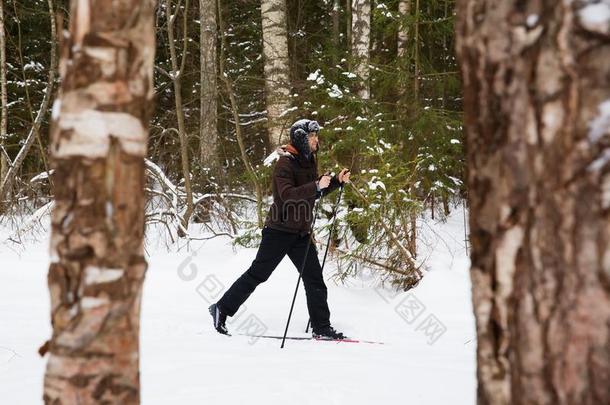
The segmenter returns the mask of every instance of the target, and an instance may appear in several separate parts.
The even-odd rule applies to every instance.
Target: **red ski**
[[[343,339],[329,339],[317,338],[304,336],[302,337],[286,337],[286,340],[303,340],[322,341],[340,343],[357,343],[374,344],[382,345],[386,344],[382,342],[353,339],[349,338]],[[253,335],[241,334],[242,336],[246,336],[254,338],[274,339],[281,340],[284,338],[282,336],[264,335]]]

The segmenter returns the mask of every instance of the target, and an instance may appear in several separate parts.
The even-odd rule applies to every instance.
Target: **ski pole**
[[[342,196],[344,185],[345,184],[341,184],[339,194],[335,206],[333,213],[333,221],[329,233],[328,241],[327,242],[323,259],[321,269],[322,267],[322,273],[324,268],[328,252],[331,239],[337,216],[338,209]],[[305,333],[308,333],[311,321],[309,317],[307,324]]]
[[[315,222],[316,221],[318,208],[321,202],[324,195],[324,190],[321,191],[320,199],[316,202],[314,210],[313,217],[308,240],[303,261],[300,269],[298,278],[293,297],[288,317],[284,334],[282,340],[281,348],[284,348],[286,338],[288,329],[296,298],[298,291],[299,286],[305,266],[307,258],[311,244],[313,231]]]

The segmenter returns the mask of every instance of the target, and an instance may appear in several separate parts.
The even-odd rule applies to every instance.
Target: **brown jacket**
[[[265,225],[271,228],[292,233],[298,233],[302,235],[309,233],[313,215],[313,209],[315,201],[321,194],[317,191],[316,182],[319,179],[315,154],[310,161],[306,161],[291,144],[278,148],[277,152],[280,157],[275,166],[272,179],[273,203],[268,213]],[[339,187],[340,183],[335,175],[331,181],[329,187],[323,190],[325,196]]]

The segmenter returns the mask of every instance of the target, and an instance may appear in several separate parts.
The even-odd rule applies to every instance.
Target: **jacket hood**
[[[299,151],[298,150],[294,145],[290,144],[286,144],[278,148],[278,153],[281,155],[290,155],[294,156],[299,155]]]
[[[314,154],[310,152],[309,159],[308,159],[301,153],[299,151],[294,145],[290,144],[287,144],[280,146],[276,149],[276,153],[281,157],[284,156],[289,158],[298,160],[302,165],[307,166],[312,163],[315,159]]]

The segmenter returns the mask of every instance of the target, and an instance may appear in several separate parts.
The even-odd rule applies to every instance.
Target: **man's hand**
[[[320,190],[327,189],[331,181],[331,176],[327,174],[326,174],[322,176],[318,182],[318,186]]]
[[[349,183],[350,181],[350,170],[346,168],[344,168],[339,174],[338,176],[337,176],[340,183]]]

